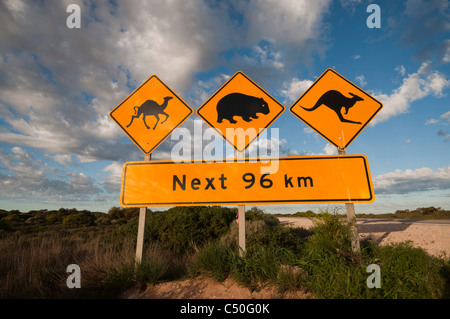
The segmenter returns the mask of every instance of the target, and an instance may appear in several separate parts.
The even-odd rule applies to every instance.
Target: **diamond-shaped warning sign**
[[[239,152],[245,151],[253,141],[278,118],[286,108],[266,92],[242,72],[237,72],[214,94],[197,110],[197,115],[218,132],[229,143]]]
[[[155,75],[153,75],[132,93],[112,111],[110,112],[110,116],[144,153],[148,155],[152,152],[180,125],[192,114],[193,110],[164,83]]]
[[[356,137],[382,108],[382,104],[364,91],[332,69],[327,69],[299,99],[290,107],[290,111],[336,147],[343,150],[347,148]]]

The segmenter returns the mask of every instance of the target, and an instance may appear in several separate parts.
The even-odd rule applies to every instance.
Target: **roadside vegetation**
[[[69,209],[31,211],[27,213],[0,210],[0,298],[117,298],[128,289],[144,288],[150,284],[202,275],[221,281],[230,278],[251,290],[257,290],[269,285],[277,287],[281,293],[299,289],[316,298],[396,298],[409,299],[416,298],[437,299],[450,297],[450,260],[446,257],[437,258],[406,242],[393,245],[379,246],[368,240],[361,241],[361,254],[352,253],[349,227],[340,215],[324,212],[307,216],[313,219],[314,225],[311,229],[284,227],[273,214],[267,214],[255,207],[246,212],[247,252],[240,257],[238,245],[237,209],[221,207],[176,207],[163,212],[149,212],[146,225],[145,250],[142,263],[137,266],[134,261],[139,209],[112,207],[107,214]],[[65,283],[69,274],[65,271],[69,264],[78,264],[81,270],[81,289],[69,289]],[[365,283],[370,274],[365,271],[369,264],[379,264],[381,271],[381,288],[369,289]],[[430,214],[442,214],[441,209],[429,208]]]
[[[369,218],[402,219],[450,219],[450,210],[445,210],[439,207],[430,206],[430,207],[419,208],[412,210],[398,210],[394,213],[388,213],[372,214],[360,213],[356,214],[356,218]],[[321,213],[317,214],[311,211],[304,212],[299,212],[292,214],[274,214],[274,216],[281,217],[306,217],[308,218],[315,217]]]

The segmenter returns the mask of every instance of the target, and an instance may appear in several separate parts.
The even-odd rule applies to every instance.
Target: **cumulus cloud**
[[[107,173],[109,175],[103,180],[102,184],[106,191],[109,192],[114,192],[116,193],[120,191],[122,177],[123,163],[113,162],[112,163],[103,168],[102,171]]]
[[[434,60],[436,64],[445,63],[449,63],[449,58],[450,42],[447,37],[442,38],[442,34],[450,32],[450,5],[448,1],[434,0],[415,0],[413,1],[404,1],[404,11],[394,16],[388,16],[387,23],[393,34],[398,35],[402,42],[408,46],[416,50],[416,58],[421,61]]]
[[[72,201],[89,200],[98,199],[106,194],[103,189],[95,180],[81,172],[68,171],[52,168],[41,160],[37,159],[23,148],[19,147],[12,147],[9,153],[0,149],[0,164],[9,168],[7,173],[0,173],[0,199],[7,199],[49,200],[60,201]]]
[[[193,82],[197,73],[208,69],[222,58],[221,53],[235,47],[249,49],[236,52],[230,63],[255,69],[255,77],[269,80],[270,71],[284,68],[286,62],[299,59],[285,55],[288,48],[296,48],[303,52],[319,50],[324,14],[328,11],[329,1],[237,1],[211,3],[204,1],[173,1],[157,0],[143,3],[127,2],[66,0],[53,3],[16,0],[0,2],[0,42],[2,46],[0,57],[0,115],[6,124],[0,128],[0,141],[15,145],[29,146],[61,156],[56,160],[61,161],[63,155],[74,154],[79,161],[110,160],[123,160],[126,154],[133,152],[133,145],[126,141],[122,132],[107,114],[151,74],[157,74],[177,93],[199,85],[198,91],[188,97],[196,104],[207,97],[210,91],[206,82]],[[72,2],[81,6],[82,18],[81,29],[66,28],[66,6]],[[224,74],[217,80],[224,81],[228,75]],[[110,151],[112,142],[117,151]],[[243,52],[252,52],[251,56]]]
[[[338,154],[337,148],[334,146],[330,144],[326,144],[326,146],[322,149],[324,150],[322,150],[325,155],[334,155]]]
[[[285,1],[269,0],[265,1],[251,0],[247,2],[241,2],[236,6],[240,7],[245,14],[249,26],[248,35],[249,39],[258,39],[263,38],[270,39],[277,42],[283,42],[284,44],[293,43],[302,43],[320,32],[318,29],[321,25],[322,14],[327,11],[329,0],[309,1]]]
[[[290,82],[286,82],[283,84],[283,88],[281,91],[281,96],[285,97],[285,102],[288,103],[292,103],[298,99],[314,82],[314,81],[306,79],[304,80],[300,80],[297,78],[293,78]]]
[[[357,82],[358,82],[361,87],[363,87],[367,85],[367,81],[365,79],[364,75],[358,75],[360,76],[356,76],[355,78]]]
[[[443,114],[437,119],[430,119],[426,121],[425,125],[437,124],[442,125],[450,125],[450,111],[447,112]]]
[[[405,170],[396,170],[393,172],[379,175],[373,178],[373,184],[376,193],[383,194],[404,194],[421,191],[438,190],[445,190],[450,189],[450,166],[448,167],[439,168],[435,170],[426,167],[413,170],[409,169]]]
[[[450,86],[450,82],[445,75],[430,68],[430,64],[425,62],[420,67],[417,72],[410,74],[404,78],[402,84],[390,94],[386,94],[377,92],[371,92],[371,94],[383,104],[383,108],[375,118],[371,121],[371,125],[384,121],[385,121],[394,116],[407,112],[413,102],[424,98],[431,95],[439,98],[444,96],[444,90]]]

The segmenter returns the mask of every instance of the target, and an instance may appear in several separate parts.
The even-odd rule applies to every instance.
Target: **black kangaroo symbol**
[[[164,98],[164,102],[160,105],[156,102],[152,100],[148,100],[144,102],[141,106],[134,106],[135,113],[132,117],[130,123],[126,126],[129,127],[135,118],[139,118],[142,113],[143,115],[143,121],[148,130],[150,129],[145,120],[146,116],[152,115],[156,117],[156,122],[153,128],[153,131],[160,120],[159,115],[163,113],[166,117],[166,119],[160,123],[162,124],[168,119],[169,115],[166,113],[164,111],[168,104],[169,99],[170,100],[174,98],[169,96]]]
[[[356,95],[349,92],[348,94],[352,96],[350,99],[339,92],[335,90],[329,90],[321,96],[314,106],[310,109],[302,108],[308,111],[312,111],[316,109],[323,104],[331,109],[336,112],[341,122],[360,124],[361,122],[352,121],[344,118],[341,112],[341,108],[344,107],[345,109],[345,114],[348,114],[348,110],[353,107],[355,103],[359,101],[363,101],[363,99]]]

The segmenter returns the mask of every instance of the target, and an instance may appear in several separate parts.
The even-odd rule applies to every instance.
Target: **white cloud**
[[[406,70],[404,66],[402,65],[394,69],[397,71],[398,71],[401,76],[405,76],[406,72]]]
[[[81,172],[68,171],[55,169],[51,167],[46,163],[39,159],[34,158],[34,156],[23,148],[19,147],[12,147],[9,153],[3,150],[0,151],[0,164],[7,168],[8,173],[4,174],[0,172],[0,199],[19,199],[47,201],[50,200],[56,201],[65,200],[71,201],[90,200],[104,196],[105,194],[103,190],[97,182],[90,177]]]
[[[450,123],[450,111],[447,112],[441,115],[439,119],[430,119],[426,121],[425,125],[439,124],[440,125],[449,125]]]
[[[58,155],[55,159],[63,163],[62,155],[74,155],[82,162],[104,159],[121,160],[136,149],[107,114],[129,94],[131,89],[140,84],[152,74],[156,74],[178,94],[191,87],[195,74],[209,69],[221,57],[220,53],[235,47],[243,47],[251,50],[254,56],[238,55],[231,63],[257,67],[262,70],[255,73],[256,77],[272,80],[269,75],[274,70],[284,69],[287,62],[299,60],[298,52],[315,52],[324,48],[320,41],[323,30],[323,18],[331,1],[259,1],[218,3],[214,5],[203,1],[173,1],[157,0],[145,3],[98,1],[93,5],[90,1],[30,2],[17,0],[0,2],[0,42],[3,48],[0,57],[0,115],[7,125],[0,128],[0,141],[15,145],[27,146]],[[71,3],[80,4],[82,15],[82,29],[67,29],[66,24],[66,6]],[[202,91],[192,101],[196,103],[208,96],[208,88],[199,83]],[[288,48],[295,48],[295,57],[286,55]],[[230,12],[242,18],[242,22],[236,21]],[[224,75],[220,77],[221,85],[228,75]],[[279,75],[286,76],[286,70]]]
[[[104,188],[109,192],[119,192],[120,190],[122,178],[123,164],[118,162],[112,162],[112,163],[106,166],[101,171],[110,174],[106,177],[105,177],[102,183]]]
[[[293,78],[290,82],[286,82],[282,85],[284,89],[281,90],[281,94],[285,99],[286,103],[291,103],[297,100],[314,82],[311,80],[300,80],[296,78]]]
[[[435,170],[426,167],[413,170],[409,169],[403,170],[396,170],[393,172],[379,175],[373,178],[373,182],[375,193],[386,194],[403,194],[421,191],[436,190],[438,189],[443,190],[450,189],[450,165],[449,167],[439,168]]]
[[[232,55],[231,62],[234,66],[244,70],[253,76],[259,84],[266,88],[272,86],[274,82],[294,76],[293,71],[297,65],[305,66],[313,62],[313,54],[323,57],[326,50],[330,45],[330,41],[327,41],[330,29],[328,22],[325,18],[331,4],[331,0],[319,0],[315,1],[299,0],[295,1],[289,0],[282,1],[274,0],[252,0],[248,1],[229,1],[225,2],[231,7],[234,14],[238,13],[242,20],[232,28],[227,30],[228,34],[233,35],[234,46],[230,46]]]
[[[323,151],[325,155],[334,155],[338,154],[337,148],[331,144],[326,144],[326,146],[321,150]]]
[[[269,39],[277,43],[281,42],[285,44],[293,43],[296,44],[303,43],[307,40],[314,39],[314,36],[319,35],[323,14],[327,12],[330,0],[306,1],[290,1],[268,0],[263,1],[251,0],[247,3],[241,3],[249,24],[249,29],[248,31],[250,39],[259,39],[264,38]]]
[[[71,155],[67,154],[56,154],[53,156],[53,160],[57,162],[59,164],[63,166],[74,165],[74,163],[72,159]]]
[[[443,45],[445,48],[445,52],[443,56],[442,61],[445,63],[449,63],[450,61],[450,39],[448,39],[443,41]]]
[[[444,142],[446,142],[450,141],[450,136],[449,132],[443,129],[442,129],[437,132],[437,135],[442,137]]]
[[[396,89],[389,95],[381,93],[373,92],[371,94],[383,104],[383,107],[379,114],[372,120],[371,125],[387,120],[392,117],[408,111],[414,101],[419,100],[431,95],[439,98],[444,96],[443,91],[450,86],[450,82],[445,75],[437,71],[430,70],[430,63],[423,63],[417,72],[410,74],[404,79],[400,87]]]
[[[365,79],[364,75],[360,75],[355,77],[356,81],[358,81],[360,86],[363,87],[367,85],[367,81]]]

